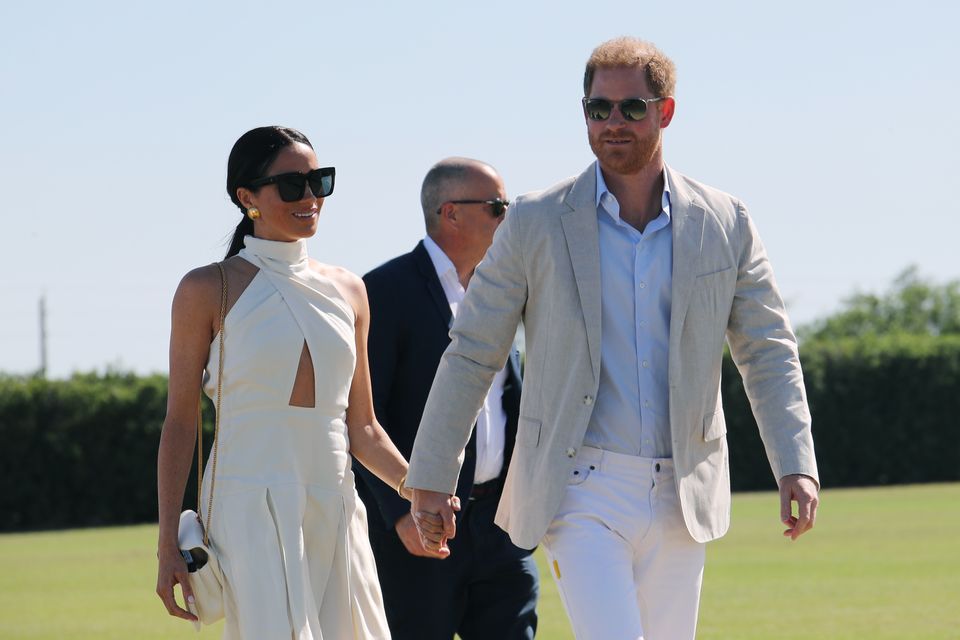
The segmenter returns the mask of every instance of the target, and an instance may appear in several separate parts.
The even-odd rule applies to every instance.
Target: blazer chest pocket
[[[722,342],[723,331],[727,325],[735,293],[737,272],[734,267],[727,267],[714,270],[710,270],[697,276],[694,283],[690,306],[687,317],[696,323],[697,331],[707,331],[714,341]],[[711,351],[716,347],[711,343],[707,348]]]
[[[700,297],[707,296],[703,299],[709,299],[718,302],[729,297],[732,298],[736,283],[737,271],[731,266],[707,271],[696,276],[694,283],[694,291],[698,293]]]
[[[725,266],[713,269],[708,269],[704,272],[697,275],[695,281],[697,285],[709,285],[717,281],[716,279],[719,278],[728,277],[736,274],[732,274],[733,266]]]
[[[518,446],[534,448],[539,447],[541,426],[542,424],[540,420],[519,416],[517,427],[516,443]]]
[[[726,430],[724,414],[721,409],[704,417],[703,422],[703,441],[707,442],[721,438],[726,434]]]

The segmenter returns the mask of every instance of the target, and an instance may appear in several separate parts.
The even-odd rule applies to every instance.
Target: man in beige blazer
[[[584,74],[584,111],[590,143],[598,161],[577,177],[515,200],[472,280],[431,390],[413,450],[407,485],[415,489],[412,510],[425,543],[439,549],[455,533],[456,483],[470,431],[492,378],[503,366],[521,320],[526,334],[526,367],[516,445],[496,519],[520,548],[543,544],[577,638],[694,638],[706,542],[725,535],[730,519],[729,461],[720,391],[721,362],[725,340],[740,370],[780,493],[785,535],[795,539],[814,525],[819,484],[797,345],[763,245],[741,201],[664,166],[661,131],[671,123],[675,108],[673,63],[649,42],[620,37],[595,49]]]

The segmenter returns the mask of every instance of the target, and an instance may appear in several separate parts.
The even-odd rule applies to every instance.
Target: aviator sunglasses
[[[490,200],[467,199],[446,201],[452,204],[485,204],[490,205],[494,217],[499,217],[503,216],[511,201],[498,198]],[[439,215],[441,210],[439,208],[436,213]]]
[[[631,98],[616,102],[603,98],[585,98],[582,101],[585,113],[592,121],[606,121],[611,116],[614,106],[618,107],[625,120],[632,121],[640,121],[646,116],[649,104],[661,101],[664,97],[653,98],[649,99]]]
[[[249,183],[249,187],[258,187],[269,184],[276,184],[280,198],[285,202],[296,202],[304,198],[304,187],[308,184],[314,197],[323,198],[331,195],[334,189],[335,167],[326,167],[313,170],[306,173],[295,172],[285,173],[253,180]]]

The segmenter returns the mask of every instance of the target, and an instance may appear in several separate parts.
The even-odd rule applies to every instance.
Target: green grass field
[[[794,544],[780,537],[777,497],[772,493],[735,495],[732,531],[725,538],[708,546],[698,638],[705,639],[960,639],[960,484],[824,491],[817,528]],[[0,535],[0,638],[142,639],[198,637],[189,624],[168,617],[155,593],[155,526]],[[572,638],[553,583],[538,552],[543,583],[538,639],[557,640]],[[202,630],[200,638],[218,638],[220,629],[216,626]]]

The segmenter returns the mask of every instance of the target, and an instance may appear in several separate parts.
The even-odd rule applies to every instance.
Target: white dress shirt
[[[670,313],[672,294],[672,232],[669,185],[665,173],[661,213],[646,225],[642,233],[620,218],[620,204],[608,188],[597,163],[597,206],[601,276],[601,357],[600,378],[595,407],[587,429],[584,444],[604,450],[637,456],[663,458],[672,456],[669,410],[668,362]]]
[[[480,484],[499,477],[502,468],[505,442],[506,414],[503,408],[502,396],[506,375],[506,366],[496,374],[485,398],[476,422],[476,466],[474,476],[474,484]],[[459,305],[466,293],[465,289],[461,284],[454,264],[432,238],[426,236],[423,241],[440,281],[453,317],[456,318]]]

